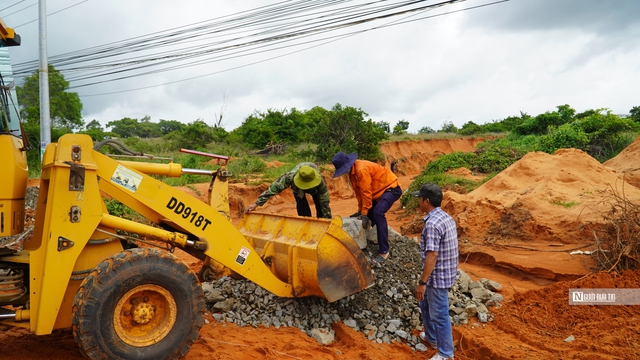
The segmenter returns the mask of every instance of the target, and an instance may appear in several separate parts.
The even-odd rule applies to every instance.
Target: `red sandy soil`
[[[568,254],[573,250],[589,250],[593,242],[592,230],[598,227],[612,192],[623,192],[628,199],[640,202],[640,173],[637,167],[640,150],[640,137],[617,157],[601,164],[583,152],[575,149],[560,150],[554,154],[531,153],[468,195],[446,191],[442,207],[456,219],[460,236],[461,266],[474,279],[489,278],[502,284],[505,300],[499,309],[493,309],[495,322],[482,324],[472,321],[467,325],[453,328],[457,340],[456,359],[640,359],[640,306],[569,306],[569,288],[640,288],[640,271],[628,271],[621,274],[603,272],[592,273],[594,263],[589,256]],[[367,340],[363,334],[338,323],[334,324],[336,339],[331,345],[322,346],[296,328],[252,328],[218,323],[207,313],[207,320],[186,359],[418,359],[429,359],[436,351],[416,353],[403,343],[379,344]],[[0,342],[4,344],[0,359],[83,359],[68,329],[37,337],[25,330],[9,328],[0,333]],[[428,162],[440,155],[455,151],[472,151],[482,139],[443,139],[384,143],[382,149],[388,162],[399,159],[399,176],[405,190]],[[356,210],[357,205],[352,192],[343,178],[331,180],[331,171],[325,171],[324,176],[330,188],[333,215],[347,216]],[[268,185],[249,186],[231,183],[229,194],[234,224],[246,208]],[[407,213],[398,203],[388,214],[390,226],[410,237],[416,237],[420,215]],[[295,203],[287,191],[271,199],[260,211],[295,214]],[[205,200],[208,184],[199,184],[183,190]],[[181,253],[181,258],[194,270],[199,270],[200,262]],[[456,169],[455,175],[478,179],[483,174],[473,174],[466,169]],[[571,335],[576,339],[572,342],[563,341]]]

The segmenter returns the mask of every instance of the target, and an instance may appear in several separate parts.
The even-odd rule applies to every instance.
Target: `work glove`
[[[362,221],[362,225],[365,230],[369,230],[371,226],[371,222],[369,218],[365,215],[359,215],[357,218]]]
[[[350,217],[352,218],[354,217],[358,218],[357,217],[361,216],[361,213],[359,212],[357,212],[349,216]]]

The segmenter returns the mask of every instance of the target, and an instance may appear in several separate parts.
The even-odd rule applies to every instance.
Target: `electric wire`
[[[339,23],[340,18],[335,18],[324,19],[320,22],[316,21],[297,31],[276,34],[271,37],[261,38],[243,43],[230,45],[226,48],[216,48],[210,49],[199,47],[200,53],[191,53],[179,55],[168,55],[161,59],[152,59],[146,58],[141,61],[148,62],[159,61],[172,56],[177,56],[185,58],[242,46],[250,46],[260,43],[274,41],[281,41],[289,37],[301,36],[308,33],[327,31],[337,28],[355,25],[361,23],[376,20],[376,17],[349,23]],[[53,57],[48,62],[54,66],[62,66],[72,60],[76,61],[80,58],[87,60],[93,60],[105,56],[105,52],[110,52],[110,56],[120,55],[128,52],[145,50],[151,47],[156,48],[167,43],[174,43],[195,36],[202,36],[202,31],[192,35],[188,33],[176,39],[180,32],[175,32],[169,36],[169,40],[164,39],[158,44],[159,36],[152,37],[148,40],[120,43],[114,48],[109,46],[103,50],[95,49],[89,54],[82,54],[60,59]],[[247,18],[258,18],[258,22],[243,23],[234,27],[226,27],[225,30],[246,27],[247,25],[256,26],[272,20],[275,15],[282,17],[283,14],[296,14],[302,10],[307,10],[311,7],[307,6],[304,8],[294,7],[290,9],[281,9],[273,15],[267,12],[267,17],[262,16],[263,12],[252,14]],[[346,12],[349,20],[368,15],[378,13],[406,5],[410,3],[415,4],[425,1],[407,1],[391,6],[380,7],[358,13],[352,11],[360,9],[356,7],[349,7],[335,11],[334,15]],[[20,64],[14,65],[14,76],[19,77],[36,70],[34,61],[28,69],[23,69]],[[268,28],[264,31],[240,37],[225,40],[212,44],[214,45],[271,32],[273,30]],[[186,49],[178,48],[175,52],[181,52]],[[458,2],[462,0],[446,1],[446,3]],[[374,4],[381,1],[369,2],[368,5]],[[121,66],[124,64],[112,64],[112,66]],[[64,72],[67,70],[63,67],[59,71]],[[217,27],[213,27],[214,32],[218,32]],[[434,4],[427,7],[434,7],[440,4]],[[226,25],[228,21],[224,21],[221,25]],[[238,18],[244,20],[247,16]],[[73,72],[79,69],[73,67]],[[203,28],[199,26],[195,30]],[[135,66],[135,70],[141,66]],[[321,17],[326,18],[322,13]],[[411,9],[415,11],[421,9]]]
[[[80,2],[69,6],[51,13],[47,14],[47,17],[61,12],[65,10],[69,9],[86,2],[90,0],[84,0]],[[35,19],[19,25],[18,24],[15,28],[29,24],[34,22],[38,20],[39,19]]]
[[[0,11],[3,11],[8,9],[21,3],[25,1],[26,0],[21,0],[17,2],[4,8],[0,9]]]
[[[466,0],[452,0],[429,4],[424,4],[428,0],[399,1],[393,2],[378,0],[355,4],[348,0],[328,0],[311,2],[302,0],[280,2],[212,19],[136,37],[50,57],[48,62],[62,73],[67,73],[66,80],[72,83],[71,90],[116,81],[230,60],[289,49],[295,47],[306,47],[282,54],[184,79],[132,89],[83,95],[94,96],[132,91],[190,80],[253,65],[317,47],[365,32],[505,2],[510,0],[501,0],[433,15],[416,17],[424,12]],[[32,73],[38,68],[35,60],[14,65],[14,77],[23,77]],[[389,23],[335,35],[336,31],[394,17],[407,16]]]
[[[38,4],[37,1],[36,3],[29,5],[21,9],[15,11],[11,13],[3,15],[4,19],[5,18],[20,12],[34,6]]]
[[[83,97],[89,97],[124,93],[162,86],[191,80],[217,74],[257,64],[286,56],[337,41],[343,38],[359,34],[360,33],[377,29],[401,24],[419,20],[441,16],[462,11],[470,10],[472,8],[466,8],[468,9],[457,10],[411,20],[401,21],[400,20],[371,29],[362,30],[344,35],[334,36],[334,39],[309,47],[284,54],[261,60],[205,74],[201,74],[191,77],[159,84],[140,87],[123,90],[90,94],[84,94]],[[508,1],[510,0],[500,0],[496,2],[480,5],[473,8],[478,8]],[[409,16],[415,16],[415,14]]]

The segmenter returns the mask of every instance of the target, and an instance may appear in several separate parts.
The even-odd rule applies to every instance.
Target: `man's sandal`
[[[388,259],[386,259],[380,255],[379,255],[373,260],[377,263],[381,265],[387,260]]]

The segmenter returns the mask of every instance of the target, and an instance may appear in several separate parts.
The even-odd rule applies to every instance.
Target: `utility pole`
[[[40,114],[40,153],[42,158],[46,147],[51,141],[50,111],[49,94],[48,60],[47,55],[46,17],[46,0],[39,0],[39,60]]]

